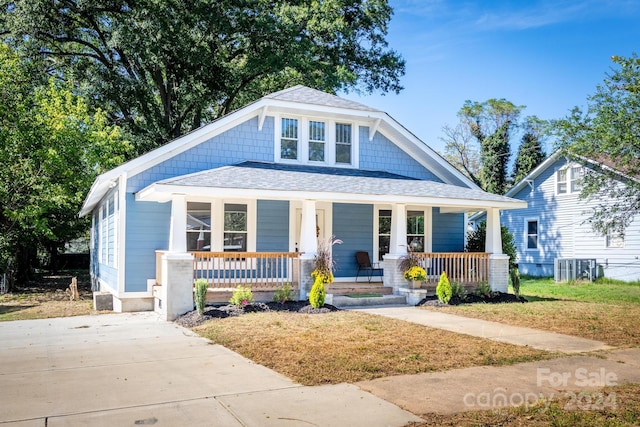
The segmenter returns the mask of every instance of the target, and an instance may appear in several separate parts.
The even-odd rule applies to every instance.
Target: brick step
[[[346,296],[334,295],[332,305],[341,308],[375,306],[386,306],[384,305],[392,306],[405,305],[407,304],[405,296],[397,295],[384,295],[380,297],[375,297],[353,298]]]
[[[393,293],[393,289],[391,287],[379,286],[345,286],[337,287],[332,284],[328,288],[327,292],[336,295],[361,294],[376,294],[389,295]]]

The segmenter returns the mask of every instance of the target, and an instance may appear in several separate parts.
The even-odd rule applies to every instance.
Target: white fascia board
[[[136,194],[136,200],[143,201],[168,202],[174,194],[186,194],[192,197],[209,197],[218,198],[222,197],[249,198],[276,200],[315,200],[348,203],[365,203],[369,204],[384,203],[394,203],[422,205],[427,205],[439,207],[463,209],[482,209],[487,208],[514,209],[527,208],[527,202],[516,200],[493,201],[413,196],[366,194],[328,192],[295,191],[206,187],[170,185],[165,184],[153,184]]]
[[[516,194],[526,186],[529,186],[528,181],[534,180],[538,176],[554,163],[557,161],[560,156],[560,150],[557,150],[548,157],[539,165],[535,168],[526,176],[513,186],[510,190],[505,193],[505,196],[510,197]]]

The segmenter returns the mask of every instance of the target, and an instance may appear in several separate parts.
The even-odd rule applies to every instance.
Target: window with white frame
[[[425,218],[424,211],[407,211],[407,244],[409,249],[413,252],[424,252],[425,244]]]
[[[382,261],[385,254],[389,253],[391,230],[391,220],[392,210],[379,210],[378,219],[378,257],[379,261]]]
[[[224,236],[223,251],[246,252],[247,250],[248,225],[247,216],[247,204],[224,204]]]
[[[276,123],[276,161],[331,165],[345,166],[350,165],[356,165],[357,138],[354,132],[355,126],[350,123],[339,122],[332,120],[323,120],[314,118],[298,117],[281,117]]]
[[[567,194],[580,193],[582,186],[582,180],[585,174],[585,170],[583,166],[577,165],[572,165],[574,166],[565,167],[556,171],[556,190],[558,195]]]
[[[281,159],[294,160],[298,160],[298,120],[291,118],[282,118],[281,122],[280,153]]]
[[[187,202],[187,251],[211,251],[211,204],[199,202]]]
[[[618,233],[614,232],[611,232],[605,236],[605,244],[606,248],[623,248],[624,246],[624,239],[622,235]]]
[[[98,226],[100,238],[99,241],[99,262],[112,267],[116,267],[117,247],[117,209],[118,193],[115,192],[106,198],[99,210],[98,219],[99,223]]]
[[[308,157],[309,161],[320,162],[325,162],[325,146],[326,141],[325,122],[315,121],[309,121],[309,153]]]
[[[345,164],[351,164],[351,157],[352,159],[351,151],[352,143],[351,145],[352,127],[350,124],[340,123],[336,123],[336,163]]]
[[[525,227],[526,249],[529,250],[533,250],[538,249],[539,233],[539,225],[537,219],[528,219],[525,223]]]

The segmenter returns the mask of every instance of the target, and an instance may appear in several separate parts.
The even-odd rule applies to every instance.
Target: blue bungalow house
[[[507,290],[507,257],[501,253],[499,211],[526,207],[526,202],[484,192],[389,115],[364,105],[303,86],[295,86],[266,96],[242,108],[97,177],[79,215],[91,215],[91,274],[96,290],[112,295],[114,311],[159,310],[169,320],[193,308],[193,279],[201,277],[208,279],[210,292],[233,289],[237,284],[251,285],[254,290],[269,290],[289,281],[304,299],[308,293],[318,240],[335,236],[344,242],[333,247],[336,281],[353,282],[358,274],[355,252],[365,251],[384,268],[384,285],[397,294],[406,284],[397,266],[409,246],[420,255],[431,279],[444,270],[463,283],[487,281],[496,289]],[[486,210],[490,219],[486,254],[464,254],[466,214]]]
[[[528,175],[509,190],[506,196],[527,202],[528,208],[519,210],[501,212],[501,222],[513,233],[518,255],[517,261],[521,273],[534,276],[555,276],[556,280],[587,279],[601,276],[628,281],[640,280],[640,217],[633,220],[624,237],[617,235],[597,235],[587,220],[600,201],[579,199],[582,177],[596,166],[615,170],[615,165],[601,163],[588,159],[570,159],[557,150]],[[624,176],[620,171],[620,186],[627,179],[638,179]],[[475,221],[483,220],[484,214],[471,217]]]

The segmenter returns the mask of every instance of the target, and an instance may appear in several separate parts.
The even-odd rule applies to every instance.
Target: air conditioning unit
[[[578,280],[587,280],[592,281],[597,278],[597,268],[596,259],[586,259],[564,258],[556,258],[554,261],[554,278],[556,282]]]

